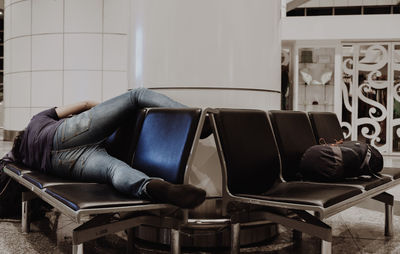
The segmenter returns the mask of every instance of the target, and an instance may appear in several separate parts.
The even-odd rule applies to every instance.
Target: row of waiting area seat
[[[341,140],[343,136],[338,119],[334,113],[309,113],[290,111],[272,111],[229,109],[208,109],[202,110],[197,108],[179,109],[152,108],[139,111],[114,133],[105,144],[109,153],[151,176],[160,177],[175,184],[188,183],[188,172],[192,164],[204,122],[208,120],[211,124],[222,171],[222,215],[230,221],[231,239],[231,253],[240,253],[240,234],[241,214],[244,210],[253,213],[257,221],[268,220],[293,229],[296,237],[303,232],[321,239],[321,253],[330,253],[332,248],[332,228],[322,220],[370,198],[380,201],[385,205],[385,235],[390,236],[394,233],[392,223],[394,197],[386,191],[400,182],[400,168],[384,168],[381,177],[355,178],[333,183],[323,183],[304,181],[298,178],[300,159],[306,149],[316,144],[321,137],[327,140]],[[29,232],[29,201],[39,197],[81,225],[72,231],[73,253],[82,253],[84,242],[123,230],[128,232],[128,252],[133,248],[133,228],[142,225],[152,225],[170,229],[171,253],[180,253],[180,229],[189,223],[189,211],[178,209],[171,205],[130,198],[122,195],[106,184],[76,182],[68,179],[55,178],[16,164],[8,164],[3,170],[28,190],[23,195],[22,232]]]

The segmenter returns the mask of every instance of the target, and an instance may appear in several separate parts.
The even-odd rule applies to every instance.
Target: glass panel
[[[392,66],[393,72],[393,113],[392,117],[393,117],[392,123],[393,129],[393,152],[400,152],[400,44],[394,44],[393,49],[392,56],[393,62]]]
[[[300,60],[299,67],[298,100],[298,109],[304,111],[333,111],[334,78],[334,64],[335,48],[302,48],[298,51]]]
[[[343,56],[342,63],[342,80],[341,84],[342,102],[342,121],[341,125],[343,130],[344,136],[346,140],[351,140],[352,128],[352,102],[353,92],[354,76],[353,78],[354,72],[354,45],[343,45],[342,52]]]

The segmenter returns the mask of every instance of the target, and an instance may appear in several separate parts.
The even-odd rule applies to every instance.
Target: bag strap
[[[11,181],[11,176],[8,180],[8,181],[3,189],[2,191],[1,189],[0,196],[4,193],[8,186]]]
[[[367,151],[367,152],[365,156],[364,160],[360,167],[360,168],[364,168],[367,164],[368,168],[370,168],[369,165],[369,161],[371,157],[371,152],[372,154],[370,147],[369,149],[369,145]]]
[[[364,160],[360,168],[362,169],[363,168],[366,166],[367,166],[368,170],[371,175],[376,177],[377,178],[382,179],[382,177],[378,174],[372,171],[369,165],[369,161],[370,161],[372,155],[372,151],[369,145],[367,145],[368,147],[366,155]]]
[[[340,140],[334,139],[335,143],[327,143],[325,139],[326,138],[320,138],[319,140],[319,144],[322,145],[329,145],[333,146],[335,145],[342,144],[344,142],[343,139],[338,139]]]

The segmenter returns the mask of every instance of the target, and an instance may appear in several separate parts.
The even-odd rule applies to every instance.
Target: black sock
[[[162,180],[156,179],[151,179],[146,186],[146,191],[148,194],[154,201],[164,203],[169,203],[177,206],[183,208],[193,208],[201,204],[205,199],[206,193],[204,190],[188,184],[172,184],[168,182]]]

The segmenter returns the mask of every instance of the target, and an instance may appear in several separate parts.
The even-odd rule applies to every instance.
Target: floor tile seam
[[[377,241],[375,240],[382,241],[387,241],[396,242],[400,242],[400,239],[387,239],[384,237],[376,238],[362,237],[358,237],[342,236],[333,236],[334,239],[348,239],[365,240],[372,240]]]
[[[359,245],[356,240],[356,239],[352,233],[350,229],[350,228],[346,222],[344,224],[344,225],[346,229],[351,237],[351,239],[354,244],[357,248],[360,253],[362,252],[363,248],[359,246]],[[342,216],[339,214],[340,219],[343,221],[345,221]]]
[[[69,223],[71,224],[64,225],[60,227],[57,228],[56,231],[59,231],[64,229],[71,225],[73,223]]]
[[[353,239],[364,240],[371,240],[378,241],[376,240],[380,241],[384,241],[388,242],[386,241],[395,242],[400,242],[400,239],[387,239],[383,237],[381,238],[377,238],[361,237],[357,237]]]

